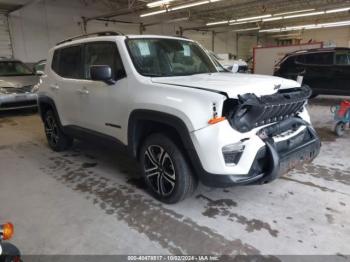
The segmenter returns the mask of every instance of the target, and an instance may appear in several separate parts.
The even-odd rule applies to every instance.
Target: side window
[[[305,62],[306,64],[319,65],[329,65],[333,64],[333,53],[331,52],[321,52],[323,53],[318,53],[306,54],[305,57]]]
[[[336,59],[336,64],[339,65],[350,65],[350,52],[348,51],[337,51],[335,57],[336,57],[335,61]]]
[[[86,79],[90,79],[90,67],[93,65],[107,65],[111,67],[112,71],[112,75],[114,79],[120,79],[126,76],[124,68],[117,47],[116,43],[110,42],[97,42],[91,43],[86,44],[85,53],[85,60],[84,67],[85,75]]]
[[[67,78],[77,79],[81,79],[83,78],[82,55],[82,47],[80,46],[72,46],[55,51],[54,58],[53,57],[52,67],[55,72],[62,77]]]

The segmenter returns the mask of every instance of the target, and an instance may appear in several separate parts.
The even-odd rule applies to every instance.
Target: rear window
[[[307,64],[318,65],[328,65],[333,64],[333,52],[321,52],[323,53],[319,53],[305,54],[303,59],[304,59],[303,63]]]
[[[54,54],[52,64],[52,68],[56,73],[62,77],[66,78],[79,79],[84,79],[84,73],[82,59],[82,46],[78,46],[73,46],[56,50]]]
[[[336,64],[339,65],[350,65],[350,51],[344,50],[345,51],[341,50],[336,52]]]

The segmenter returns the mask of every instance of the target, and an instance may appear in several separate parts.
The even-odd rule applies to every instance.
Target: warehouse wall
[[[214,44],[213,41],[212,36],[213,36],[212,32],[208,31],[185,31],[183,36],[193,39],[197,41],[202,45],[209,50],[213,51],[216,53],[230,53],[235,55],[237,54],[236,39],[236,34],[232,32],[230,32],[215,34],[214,40]]]
[[[9,18],[12,37],[12,42],[15,58],[20,59],[25,62],[31,63],[46,58],[48,49],[52,47],[58,42],[69,37],[75,36],[83,33],[82,16],[89,17],[110,12],[105,6],[99,5],[97,1],[90,1],[90,5],[84,5],[82,0],[43,0],[25,7],[15,12],[11,13]],[[104,30],[113,30],[128,34],[139,34],[140,30],[139,24],[131,24],[94,21],[90,21],[87,27],[87,32],[94,32]],[[144,34],[153,34],[176,35],[176,33],[183,24],[162,24],[154,26],[147,27]],[[118,17],[118,19],[128,21],[131,17]]]
[[[348,47],[350,47],[350,27],[336,27],[332,28],[310,30],[306,30],[301,33],[301,42],[306,43],[310,41],[317,42],[324,42],[325,46]],[[260,42],[263,45],[275,45],[276,43],[275,39],[270,36],[270,34],[266,34],[261,37]],[[297,32],[289,32],[292,34],[297,34]]]
[[[312,39],[312,40],[317,41],[321,41],[325,43],[325,45],[334,45],[338,47],[350,47],[350,27],[338,27],[334,28],[330,28],[317,30],[305,30],[303,34],[302,33],[303,42],[307,42]]]
[[[54,0],[45,0],[39,1],[10,14],[9,18],[11,31],[13,48],[15,57],[26,62],[33,62],[45,58],[47,54],[47,50],[59,41],[70,36],[82,34],[81,16],[91,16],[105,11],[97,6],[92,7],[83,5],[81,1],[77,0],[62,0],[58,1]]]

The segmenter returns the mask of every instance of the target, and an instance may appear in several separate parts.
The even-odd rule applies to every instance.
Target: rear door
[[[75,45],[56,50],[53,57],[52,66],[53,71],[49,85],[50,92],[52,92],[61,121],[63,125],[80,125],[80,100],[79,91],[82,87],[82,81],[84,77],[83,62],[83,49],[82,45]]]
[[[337,50],[335,54],[335,64],[334,68],[335,74],[335,79],[337,87],[337,91],[336,89],[337,94],[342,95],[350,95],[350,51],[348,50]]]

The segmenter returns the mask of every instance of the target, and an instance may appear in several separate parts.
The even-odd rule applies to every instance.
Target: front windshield
[[[183,40],[171,39],[128,39],[126,42],[134,65],[139,73],[145,76],[159,77],[164,76],[181,76],[217,72],[217,69],[211,60],[201,47],[195,43]]]
[[[17,61],[3,61],[1,62],[0,63],[0,76],[16,76],[33,75],[33,72],[25,65],[21,62]]]

